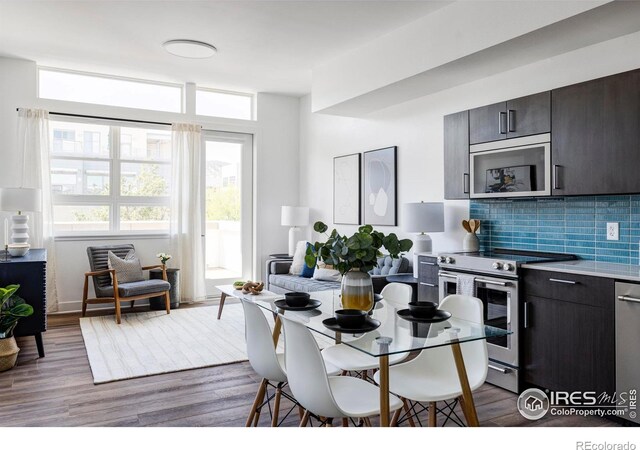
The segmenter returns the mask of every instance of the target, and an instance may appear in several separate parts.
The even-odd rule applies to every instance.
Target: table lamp
[[[289,256],[294,256],[296,245],[301,226],[307,226],[309,223],[309,207],[282,206],[281,215],[281,226],[290,226],[289,233],[289,237],[288,252]]]
[[[414,277],[418,279],[418,254],[422,252],[432,252],[432,241],[430,237],[426,232],[444,232],[444,204],[435,202],[417,202],[403,204],[403,215],[402,219],[403,229],[408,232],[419,233],[414,240],[413,251],[414,255],[413,262],[413,267]]]
[[[29,239],[28,230],[29,230],[28,221],[28,216],[21,213],[25,212],[37,212],[41,211],[41,190],[34,188],[0,188],[0,210],[4,211],[17,212],[17,214],[12,215],[11,219],[12,223],[11,228],[12,233],[11,238],[11,243],[16,244],[27,244]]]

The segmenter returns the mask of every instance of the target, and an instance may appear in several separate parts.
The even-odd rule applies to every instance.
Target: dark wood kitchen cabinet
[[[469,140],[471,145],[475,144],[550,132],[551,128],[551,95],[548,91],[469,110]]]
[[[640,163],[640,70],[636,70],[552,90],[552,137],[553,195],[586,195],[640,193],[640,179],[637,168]]]
[[[418,301],[429,301],[439,303],[439,290],[438,277],[439,267],[437,263],[437,257],[424,255],[418,257]]]
[[[523,278],[522,351],[521,358],[524,383],[553,390],[576,391],[615,392],[614,280],[610,279],[539,270],[526,270]]]
[[[455,200],[458,199],[469,199],[470,185],[469,158],[469,120],[468,111],[464,111],[453,114],[444,117],[444,183],[445,199]]]

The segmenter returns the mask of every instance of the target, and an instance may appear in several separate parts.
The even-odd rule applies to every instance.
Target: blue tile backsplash
[[[499,247],[519,249],[569,253],[575,254],[583,259],[637,265],[639,261],[640,231],[640,195],[607,196],[511,199],[472,200],[470,206],[470,218],[482,220],[479,235],[481,248],[486,249]],[[619,241],[609,241],[606,238],[606,222],[619,222]]]

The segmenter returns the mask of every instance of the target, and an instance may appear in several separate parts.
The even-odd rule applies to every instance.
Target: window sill
[[[54,236],[54,241],[58,242],[73,241],[85,241],[108,240],[131,240],[154,239],[169,239],[170,237],[169,233],[120,233],[118,234],[103,235],[95,234],[71,235]]]

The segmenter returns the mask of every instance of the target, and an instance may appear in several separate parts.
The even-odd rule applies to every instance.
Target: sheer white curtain
[[[47,111],[36,109],[27,109],[21,108],[18,112],[18,144],[23,153],[22,182],[22,187],[40,189],[42,194],[42,212],[30,213],[33,219],[30,225],[30,240],[33,248],[45,248],[47,252],[47,268],[46,273],[47,295],[47,312],[55,312],[58,308],[58,303],[56,283],[56,264],[53,229],[53,210],[51,194],[50,169],[49,124],[49,116]]]
[[[171,201],[171,249],[175,264],[180,269],[181,287],[181,299],[188,302],[203,301],[206,297],[203,241],[202,192],[202,167],[204,160],[202,149],[202,135],[200,126],[189,124],[172,124],[172,178]]]

